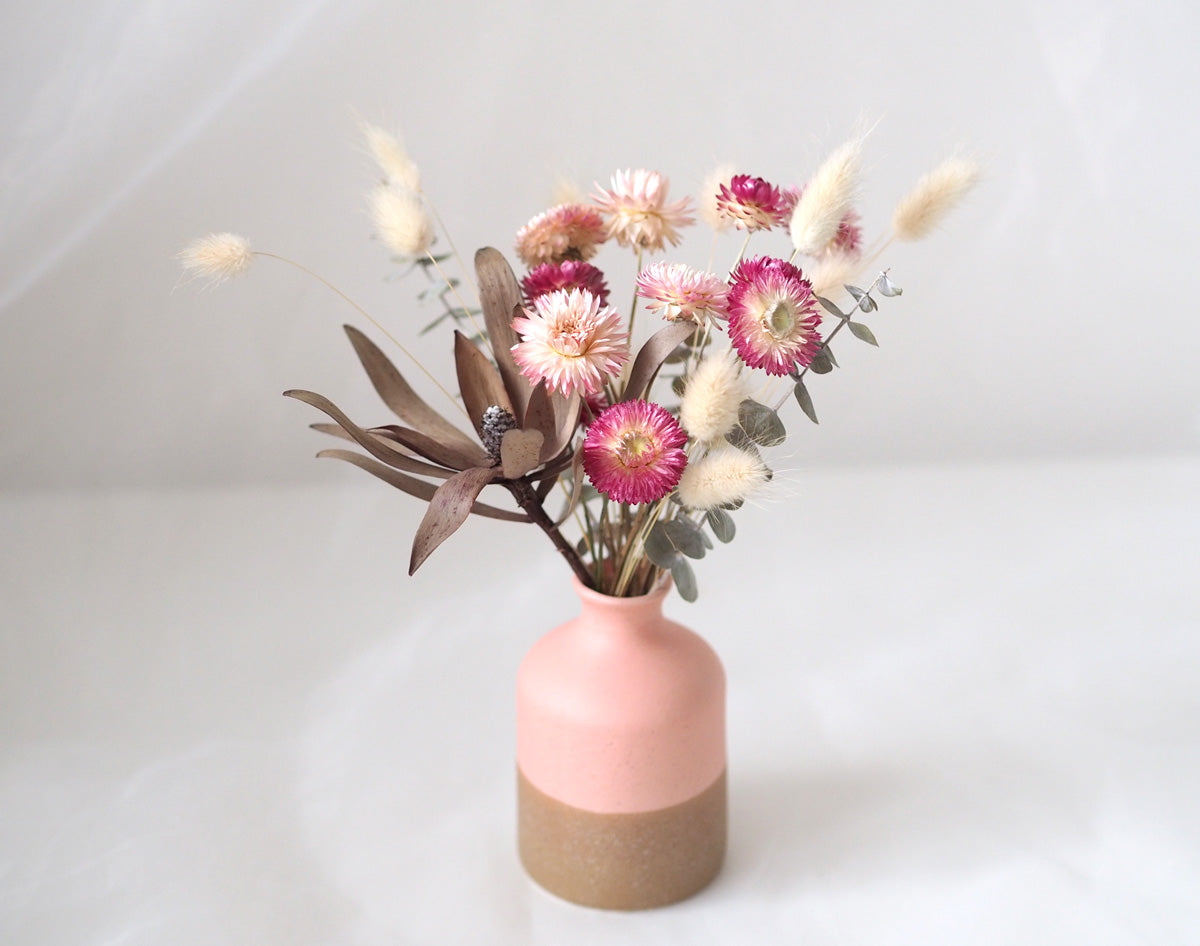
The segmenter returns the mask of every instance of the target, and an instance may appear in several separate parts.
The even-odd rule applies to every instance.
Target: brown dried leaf
[[[409,575],[413,574],[435,549],[458,529],[466,519],[480,492],[500,472],[493,468],[474,467],[459,472],[439,486],[433,496],[415,536],[410,560]]]
[[[541,451],[544,439],[543,434],[537,430],[512,429],[505,433],[501,441],[501,461],[503,474],[506,479],[517,479],[539,466]]]
[[[489,406],[497,405],[512,413],[513,407],[501,378],[495,367],[483,352],[469,339],[459,331],[455,331],[455,360],[460,391],[469,416],[482,438],[482,421],[484,413]]]
[[[473,439],[446,420],[418,396],[382,351],[361,332],[347,324],[344,328],[370,380],[384,403],[402,420],[416,429],[446,444],[468,449],[475,445]]]
[[[373,428],[371,432],[406,450],[456,471],[475,466],[487,466],[492,464],[490,459],[480,446],[472,445],[472,452],[453,450],[417,431],[395,425],[388,425],[383,427]]]
[[[335,449],[322,450],[317,454],[317,458],[336,458],[352,464],[368,472],[395,487],[419,499],[430,501],[438,489],[435,485],[410,477],[374,460],[352,451]],[[470,509],[471,513],[498,520],[516,522],[530,522],[529,518],[523,513],[502,509],[486,504],[475,502]]]
[[[345,414],[326,398],[318,394],[300,390],[285,391],[283,395],[303,401],[328,415],[370,454],[385,463],[403,468],[412,459],[383,441],[381,437],[371,434],[354,424]],[[388,428],[395,438],[406,446],[432,461],[455,470],[476,466],[487,460],[481,447],[472,444],[472,451],[468,453],[442,444],[416,432],[398,427]]]
[[[675,321],[661,329],[645,342],[636,356],[621,400],[626,401],[643,398],[659,369],[670,354],[697,329],[694,323],[686,321]]]
[[[514,309],[519,309],[522,301],[520,287],[510,265],[499,251],[490,247],[484,247],[476,252],[475,263],[479,293],[487,332],[500,373],[518,418],[524,416],[534,386],[521,372],[511,354],[511,348],[520,340],[512,327]]]

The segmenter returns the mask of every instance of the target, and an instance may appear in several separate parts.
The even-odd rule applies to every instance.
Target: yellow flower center
[[[768,332],[777,340],[789,337],[792,333],[795,325],[795,319],[790,305],[785,301],[776,301],[769,306],[763,314],[761,322]]]
[[[635,430],[624,433],[620,438],[616,447],[616,451],[619,461],[626,467],[640,467],[654,458],[656,451],[656,444],[653,438],[648,436],[642,431]]]

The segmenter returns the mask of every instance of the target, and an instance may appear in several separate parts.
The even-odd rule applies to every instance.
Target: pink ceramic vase
[[[663,616],[661,607],[670,585],[638,598],[615,598],[594,592],[574,581],[582,606],[580,615],[547,634],[532,647],[519,668],[517,692],[517,741],[520,856],[530,876],[552,893],[579,904],[612,909],[638,909],[670,904],[696,893],[716,876],[723,862],[726,840],[725,676],[718,656],[698,635]]]

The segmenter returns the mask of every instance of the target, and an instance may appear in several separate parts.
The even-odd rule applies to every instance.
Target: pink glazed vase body
[[[517,687],[518,835],[520,857],[529,875],[551,893],[580,904],[611,909],[641,909],[676,902],[697,893],[717,875],[724,859],[727,826],[725,714],[725,676],[719,657],[701,637],[661,613],[669,584],[638,598],[615,598],[594,592],[575,581],[582,607],[579,615],[544,636],[530,649],[519,669]]]

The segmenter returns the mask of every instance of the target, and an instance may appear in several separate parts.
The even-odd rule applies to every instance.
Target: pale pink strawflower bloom
[[[741,174],[733,176],[728,185],[722,184],[719,189],[716,204],[719,212],[732,221],[737,228],[753,231],[769,229],[784,222],[785,214],[794,206],[780,189],[760,177]]]
[[[533,302],[533,311],[525,309],[526,316],[513,319],[512,327],[522,339],[512,349],[513,356],[524,375],[534,382],[545,381],[549,387],[567,395],[575,391],[588,395],[599,391],[605,380],[618,374],[629,357],[628,336],[615,309],[602,306],[596,296],[586,289],[559,290],[539,297]]]
[[[767,257],[757,257],[739,262],[730,278],[728,334],[743,363],[776,376],[785,375],[795,367],[802,368],[808,365],[819,349],[820,341],[818,330],[821,319],[811,285],[798,268],[783,260]]]
[[[613,405],[600,414],[587,430],[583,447],[583,464],[585,472],[596,489],[616,502],[635,504],[654,502],[670,495],[688,462],[683,448],[688,438],[677,422],[662,406],[642,400],[631,400]]]
[[[708,318],[724,319],[728,310],[728,287],[720,277],[694,269],[684,264],[669,264],[658,261],[643,269],[637,278],[637,292],[647,302],[647,307],[669,321],[687,320],[702,324]]]
[[[604,220],[597,210],[582,203],[563,203],[537,215],[518,231],[515,243],[517,253],[527,266],[532,267],[545,262],[560,262],[567,259],[586,260],[595,255],[599,246],[607,238]]]
[[[530,270],[522,280],[521,284],[525,299],[530,305],[537,297],[562,289],[587,289],[598,299],[601,305],[607,305],[609,293],[603,274],[599,269],[590,263],[574,260],[565,260],[558,263],[543,263]]]
[[[597,187],[600,191],[593,199],[598,207],[608,216],[606,233],[621,245],[644,249],[653,252],[662,250],[665,244],[677,245],[681,239],[678,230],[695,222],[689,213],[689,201],[686,197],[673,203],[667,203],[668,179],[653,170],[618,170],[612,175],[610,190]]]

